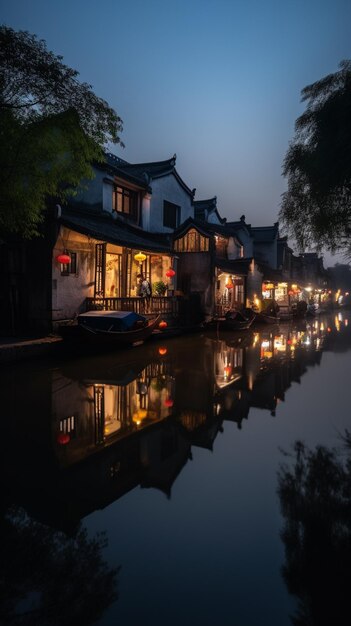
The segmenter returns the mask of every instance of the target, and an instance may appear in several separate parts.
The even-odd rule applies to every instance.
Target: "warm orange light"
[[[167,272],[166,271],[166,276],[170,278],[174,277],[176,273],[173,268],[169,268]]]
[[[164,403],[164,405],[168,408],[172,407],[174,403],[172,399],[171,398],[167,398]]]
[[[137,425],[140,425],[143,419],[144,420],[147,416],[147,411],[144,409],[139,409],[133,414],[132,418],[133,422]]]
[[[167,322],[165,320],[161,320],[159,324],[159,328],[161,328],[162,329],[167,327]]]
[[[232,369],[231,366],[228,366],[224,367],[224,377],[228,378],[231,374],[232,373]]]
[[[158,350],[158,351],[160,355],[164,355],[167,354],[167,348],[165,347],[160,347]]]

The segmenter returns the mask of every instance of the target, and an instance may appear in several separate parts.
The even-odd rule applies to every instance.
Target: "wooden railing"
[[[180,296],[152,296],[147,306],[143,298],[137,297],[106,297],[86,298],[86,311],[95,310],[116,310],[133,311],[140,314],[149,313],[157,313],[168,314],[177,317],[179,313],[179,302],[181,298]]]

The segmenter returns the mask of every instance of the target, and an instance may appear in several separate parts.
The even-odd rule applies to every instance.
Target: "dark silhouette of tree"
[[[309,247],[326,248],[333,252],[337,250],[344,252],[346,256],[351,256],[351,114],[351,61],[347,60],[340,62],[340,70],[302,89],[302,101],[307,103],[305,112],[295,121],[295,136],[286,154],[282,172],[288,181],[288,190],[283,195],[280,218],[288,233],[292,235],[302,252]]]
[[[319,446],[314,450],[310,450],[300,441],[296,442],[294,448],[294,462],[292,466],[282,465],[278,477],[278,493],[285,524],[281,534],[285,547],[285,563],[283,567],[283,576],[289,592],[298,597],[298,606],[295,614],[291,619],[294,626],[342,626],[351,623],[351,609],[349,597],[349,579],[351,568],[351,437],[346,433],[346,447],[340,450]]]
[[[18,233],[28,238],[37,234],[37,226],[42,221],[47,198],[53,197],[62,202],[75,191],[83,179],[93,178],[91,163],[104,159],[103,147],[109,142],[121,144],[122,121],[115,111],[102,99],[94,94],[91,85],[78,81],[78,72],[64,65],[62,58],[47,50],[45,42],[24,31],[16,31],[2,24],[0,31],[0,230]]]
[[[0,623],[5,626],[73,626],[94,624],[98,620],[109,605],[117,599],[117,570],[108,568],[101,555],[101,551],[106,545],[105,536],[99,535],[89,539],[86,532],[81,526],[73,537],[68,537],[63,533],[38,523],[29,518],[23,509],[15,507],[4,514],[0,522],[1,554],[0,577]]]

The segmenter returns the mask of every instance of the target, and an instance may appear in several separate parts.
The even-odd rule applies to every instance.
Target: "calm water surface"
[[[350,478],[342,473],[347,459],[342,436],[350,429],[351,314],[347,310],[295,324],[284,324],[244,334],[201,334],[159,342],[104,356],[18,364],[1,370],[2,423],[1,610],[1,623],[38,626],[55,624],[144,625],[242,626],[351,623],[350,613],[345,617],[343,581],[349,578],[351,558]],[[316,445],[326,447],[324,454],[318,456]],[[338,494],[344,479],[347,489]]]

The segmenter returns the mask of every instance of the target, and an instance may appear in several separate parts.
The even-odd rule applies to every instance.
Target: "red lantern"
[[[231,374],[232,373],[232,369],[231,366],[228,366],[224,367],[224,377],[228,378]]]
[[[162,329],[166,328],[167,326],[167,322],[165,320],[161,320],[159,324],[159,328]]]
[[[167,348],[163,347],[160,347],[158,351],[161,356],[162,356],[166,354],[167,354]]]
[[[228,282],[226,285],[227,289],[231,289],[235,286],[234,285],[232,282]]]
[[[288,293],[289,296],[293,296],[295,292],[293,290],[289,290]]]
[[[60,432],[57,437],[57,443],[59,443],[61,445],[65,445],[69,443],[70,441],[70,435],[66,433]]]
[[[61,254],[56,257],[56,261],[61,264],[68,264],[71,262],[71,258],[69,255],[65,254]]]
[[[166,272],[166,276],[170,278],[172,278],[176,273],[173,268],[171,268]]]
[[[174,403],[172,399],[171,398],[167,398],[164,403],[167,408],[171,408],[172,407]]]

